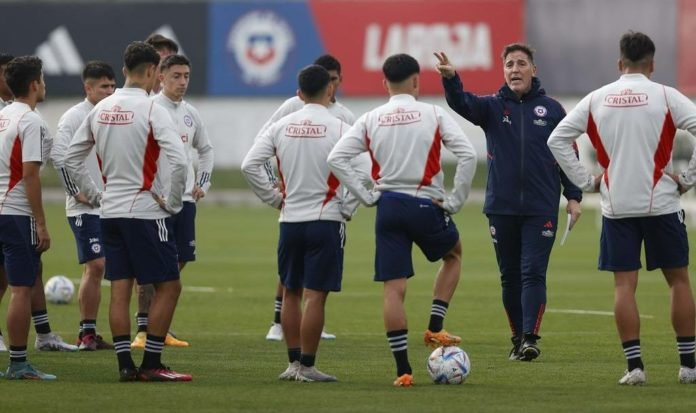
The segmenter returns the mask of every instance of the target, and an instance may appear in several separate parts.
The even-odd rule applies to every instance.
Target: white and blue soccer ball
[[[470,360],[466,352],[461,348],[454,346],[439,347],[432,352],[427,361],[427,367],[429,375],[436,384],[462,384],[470,374],[471,368]]]
[[[47,301],[54,304],[68,304],[71,300],[75,292],[75,287],[71,280],[63,275],[55,275],[46,282],[44,286],[44,292]]]

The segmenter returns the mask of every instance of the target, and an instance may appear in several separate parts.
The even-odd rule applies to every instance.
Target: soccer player
[[[89,114],[73,138],[64,161],[69,174],[91,204],[101,203],[101,230],[107,266],[105,276],[111,283],[110,323],[121,381],[191,381],[191,375],[178,373],[164,366],[161,361],[161,353],[181,289],[175,244],[173,238],[171,221],[166,218],[181,211],[181,199],[185,188],[187,169],[186,155],[180,136],[171,126],[172,122],[166,110],[147,97],[157,80],[157,69],[160,58],[155,49],[146,43],[135,41],[126,48],[124,55],[125,84],[112,95],[100,101]],[[152,301],[144,356],[141,366],[137,370],[131,356],[129,306],[135,278],[140,285],[154,284],[156,292]],[[171,187],[166,201],[152,191],[153,183],[162,172],[156,166],[161,153],[168,158]],[[107,183],[102,194],[90,177],[85,165],[85,160],[94,146],[101,163],[102,175]]]
[[[80,328],[77,341],[80,350],[89,351],[100,349],[112,349],[113,346],[96,333],[96,322],[101,296],[101,285],[105,264],[99,220],[99,210],[91,205],[79,189],[64,167],[64,157],[71,140],[75,133],[94,106],[115,91],[115,75],[112,68],[106,62],[90,61],[84,67],[82,77],[86,97],[83,101],[72,107],[60,118],[51,153],[51,160],[66,191],[66,215],[76,241],[78,262],[84,265],[78,295],[80,318]],[[103,182],[96,155],[93,150],[86,159],[91,178],[101,191],[103,189]]]
[[[13,99],[13,94],[6,82],[5,77],[5,69],[7,65],[14,57],[14,56],[4,53],[0,53],[0,109],[1,109],[10,104]],[[1,249],[0,252],[0,303],[8,287],[8,284],[4,268],[4,259]],[[0,352],[6,352],[7,348],[2,334],[2,330],[0,328]]]
[[[565,111],[559,103],[546,95],[536,74],[532,49],[527,45],[515,43],[505,47],[502,54],[505,83],[495,95],[479,96],[465,91],[460,79],[444,53],[434,53],[438,60],[437,69],[441,75],[447,101],[450,107],[466,119],[484,130],[487,144],[488,177],[483,211],[487,217],[501,278],[502,300],[512,333],[512,348],[508,356],[510,360],[532,361],[540,355],[539,334],[547,300],[546,277],[550,255],[556,237],[561,183],[567,203],[566,211],[571,215],[571,228],[580,216],[582,193],[565,175],[556,164],[546,144],[549,134],[565,115]]]
[[[376,236],[375,281],[384,282],[384,319],[388,341],[397,365],[397,378],[393,385],[408,387],[412,385],[412,372],[407,353],[407,320],[404,305],[407,281],[414,273],[411,257],[412,244],[416,243],[430,262],[443,260],[435,281],[430,321],[423,341],[430,346],[447,346],[459,344],[462,338],[450,334],[443,329],[443,321],[460,276],[461,262],[461,246],[457,229],[450,215],[459,211],[468,196],[476,166],[476,154],[469,140],[451,117],[441,107],[418,102],[420,66],[414,58],[406,54],[396,54],[387,58],[383,65],[384,84],[390,96],[389,102],[361,116],[334,148],[328,158],[330,168],[340,181],[366,206],[377,205]],[[369,152],[372,158],[372,177],[376,183],[374,192],[370,192],[359,183],[348,161],[363,152]],[[440,158],[442,144],[458,158],[452,194],[445,194]]]
[[[186,263],[195,260],[195,227],[196,203],[204,197],[211,183],[214,157],[213,148],[209,141],[207,133],[198,111],[193,106],[183,99],[188,87],[190,72],[190,61],[183,55],[168,55],[160,64],[160,71],[159,78],[162,85],[161,92],[152,98],[157,103],[165,108],[169,113],[186,149],[188,166],[186,190],[183,197],[183,206],[182,211],[172,217],[175,238],[178,252],[179,270],[183,270]],[[164,345],[183,347],[189,346],[188,342],[179,340],[168,334]],[[132,348],[143,348],[145,344],[145,332],[138,332],[132,344]],[[198,171],[194,170],[195,151],[198,156]],[[160,186],[167,188],[166,183]]]
[[[328,109],[331,114],[349,125],[353,125],[355,121],[355,117],[351,111],[336,99],[336,95],[343,80],[340,63],[334,56],[326,54],[319,57],[313,63],[326,69],[329,73],[331,82],[333,86],[333,90]],[[280,281],[277,286],[274,307],[274,319],[266,336],[266,340],[277,341],[283,340],[283,332],[280,319],[283,296],[283,287]],[[278,108],[264,125],[261,130],[258,136],[261,136],[266,129],[283,117],[303,109],[304,103],[298,95],[288,99]],[[265,164],[269,177],[274,184],[278,184],[274,171],[273,163],[270,161]],[[321,338],[329,340],[336,339],[335,335],[322,330]]]
[[[330,151],[349,126],[329,112],[327,108],[330,104],[334,86],[326,69],[318,65],[312,65],[303,69],[298,76],[300,98],[305,102],[304,107],[273,124],[259,137],[243,161],[242,169],[249,184],[260,199],[280,210],[280,231],[278,249],[278,271],[284,287],[284,300],[281,317],[290,365],[278,378],[285,380],[336,382],[336,377],[320,372],[314,364],[324,322],[325,304],[329,291],[340,291],[341,287],[345,233],[345,218],[351,216],[357,204],[344,199],[338,180],[330,172],[326,160]],[[278,187],[273,185],[264,169],[264,165],[273,156],[277,157],[282,186]],[[304,291],[304,312],[301,306]]]
[[[174,54],[178,53],[179,49],[178,45],[172,40],[162,35],[157,33],[153,33],[144,41],[149,44],[155,48],[160,56],[161,62],[167,57]],[[151,91],[151,95],[154,95],[160,92],[162,85],[158,81]],[[158,66],[158,78],[160,68]]]
[[[32,306],[31,312],[36,334],[35,349],[39,351],[77,351],[78,347],[64,342],[62,338],[52,332],[49,321],[42,277],[43,267],[41,262],[39,262],[37,279],[32,288],[31,298]],[[4,68],[14,57],[7,54],[0,54],[0,62],[6,62],[0,65],[0,70],[3,74],[0,77],[0,109],[12,103],[14,98],[11,90],[8,85],[4,76]],[[52,137],[47,133],[43,137],[42,148],[45,154],[44,159],[48,159],[48,153],[51,149],[52,145]],[[7,279],[3,268],[0,266],[0,300],[4,292],[2,285],[6,287]],[[1,333],[0,335],[0,352],[5,346]],[[0,264],[2,263],[3,255],[0,250]],[[38,107],[33,110],[38,114]],[[44,130],[48,131],[48,127]]]
[[[635,294],[641,262],[641,244],[645,249],[647,271],[660,268],[671,290],[671,319],[680,360],[678,379],[680,383],[696,383],[695,338],[696,332],[695,309],[688,271],[689,248],[680,195],[696,184],[696,150],[692,155],[687,169],[677,176],[672,170],[672,149],[677,127],[696,135],[696,106],[677,90],[649,80],[654,68],[655,45],[648,35],[630,30],[620,38],[619,79],[592,92],[583,99],[554,130],[548,141],[548,145],[564,171],[583,191],[601,193],[602,221],[599,258],[599,270],[614,272],[615,296],[614,311],[617,328],[628,366],[619,385],[643,385],[646,381],[640,343],[640,321]],[[604,172],[594,177],[578,161],[573,152],[574,140],[586,132],[597,153],[597,159]]]
[[[5,71],[7,64],[15,57],[11,55],[4,53],[0,53],[0,109],[1,109],[10,104],[14,99],[12,91],[6,81],[5,76]]]
[[[137,284],[138,298],[138,311],[136,315],[137,333],[132,345],[133,348],[144,348],[146,339],[149,309],[155,290],[152,285],[148,285],[142,286]],[[178,53],[179,47],[174,41],[154,32],[144,41],[156,49],[160,57],[160,65],[165,58],[171,55]],[[179,347],[187,347],[190,343],[178,339],[168,332],[165,339],[165,345]],[[150,96],[154,96],[160,92],[162,85],[159,79],[150,93]],[[157,77],[160,79],[160,66],[157,67]],[[166,165],[159,165],[159,167],[166,167]]]
[[[40,168],[47,156],[43,145],[50,145],[47,126],[35,110],[37,104],[45,99],[46,89],[43,77],[41,59],[31,56],[25,56],[14,59],[5,66],[5,79],[15,98],[14,102],[0,111],[0,187],[4,188],[0,197],[0,241],[4,257],[4,265],[11,292],[7,317],[10,363],[5,375],[9,379],[55,380],[56,376],[39,371],[27,362],[27,344],[32,302],[32,287],[36,284],[40,269],[40,255],[50,247],[50,238],[42,204]]]

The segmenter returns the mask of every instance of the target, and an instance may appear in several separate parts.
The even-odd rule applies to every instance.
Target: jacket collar
[[[540,79],[536,76],[532,78],[532,83],[531,90],[526,94],[522,96],[522,101],[530,100],[534,98],[539,96],[543,96],[547,93],[545,91],[541,86]],[[503,86],[498,91],[497,95],[507,100],[519,101],[517,95],[511,90],[507,84],[503,84]]]

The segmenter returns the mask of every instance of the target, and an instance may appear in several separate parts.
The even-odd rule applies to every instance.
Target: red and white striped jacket
[[[53,141],[42,118],[25,103],[14,102],[0,110],[0,215],[15,215],[32,216],[31,208],[27,198],[23,178],[23,162],[38,162],[43,164],[47,159]]]
[[[696,136],[696,106],[677,90],[652,81],[642,74],[624,74],[616,81],[590,93],[563,119],[551,134],[548,144],[559,164],[570,179],[584,191],[590,192],[594,191],[594,177],[578,160],[572,148],[575,139],[586,132],[597,153],[597,160],[604,171],[600,186],[602,214],[609,218],[621,218],[670,214],[681,210],[676,182],[665,173],[672,173],[672,149],[677,129],[684,129]],[[696,151],[694,151],[687,169],[680,176],[680,183],[688,189],[696,183]]]
[[[268,127],[257,139],[243,161],[242,168],[248,182],[257,195],[265,202],[275,207],[282,206],[279,222],[303,222],[319,220],[344,221],[344,217],[349,217],[357,206],[357,201],[349,202],[339,182],[329,169],[327,159],[329,153],[344,132],[348,130],[349,125],[337,118],[324,106],[317,104],[305,104],[302,109],[282,118]],[[281,181],[279,190],[274,188],[263,166],[265,162],[274,156],[277,160],[279,173]]]
[[[444,209],[451,213],[459,211],[468,196],[476,166],[476,153],[470,141],[450,115],[438,106],[419,102],[411,94],[393,95],[389,102],[361,116],[347,133],[341,139],[329,156],[329,165],[341,181],[363,204],[372,205],[378,200],[378,194],[370,192],[357,182],[349,161],[362,152],[369,152],[372,162],[372,178],[375,182],[375,189],[380,192],[389,191],[402,193],[416,197],[442,199]],[[447,147],[457,158],[457,167],[454,179],[454,188],[450,194],[446,194],[443,183],[444,177],[441,166],[441,146]]]
[[[129,218],[152,219],[164,218],[179,211],[182,207],[182,196],[185,189],[188,165],[184,147],[178,132],[172,128],[174,123],[165,109],[150,99],[143,88],[123,88],[99,102],[89,114],[72,139],[65,158],[65,166],[79,188],[94,203],[99,197],[99,190],[89,175],[84,160],[94,146],[104,180],[104,190],[101,200],[101,218]],[[158,162],[161,156],[166,156],[169,167],[171,189],[166,200],[166,211],[162,209],[152,196],[153,183],[160,172]]]

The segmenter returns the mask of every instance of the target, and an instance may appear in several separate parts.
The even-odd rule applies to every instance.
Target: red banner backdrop
[[[345,81],[342,87],[344,95],[368,95],[383,94],[381,66],[387,56],[397,53],[408,53],[419,61],[422,73],[421,94],[441,94],[442,88],[439,77],[434,69],[436,61],[433,52],[444,51],[456,67],[468,90],[478,93],[494,93],[503,83],[502,65],[500,54],[506,44],[524,40],[524,6],[522,0],[399,0],[310,0],[309,5],[325,49],[340,60]]]
[[[678,56],[678,88],[684,93],[692,96],[696,95],[696,4],[696,0],[680,0],[678,15],[678,34],[677,38]]]

